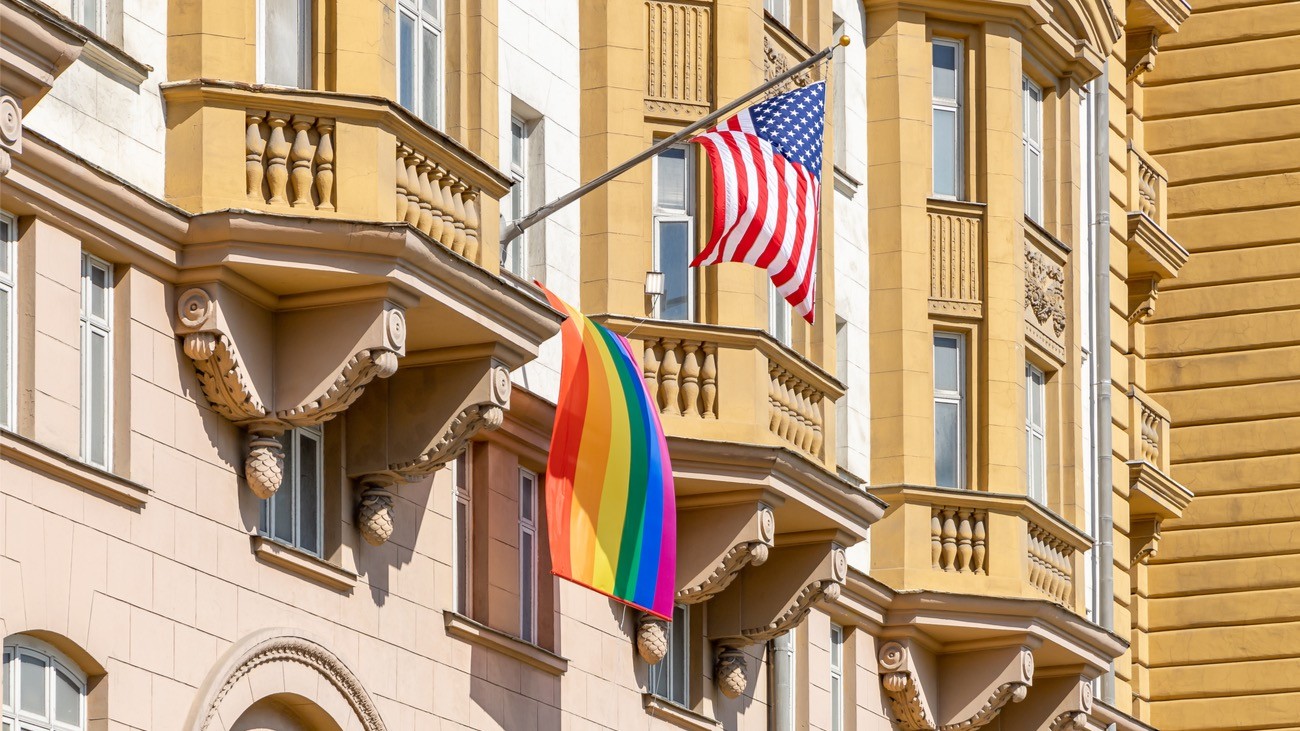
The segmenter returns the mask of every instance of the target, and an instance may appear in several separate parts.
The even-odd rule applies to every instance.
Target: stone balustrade
[[[1074,549],[1063,540],[1037,524],[1029,523],[1028,528],[1027,568],[1030,583],[1037,589],[1058,603],[1069,605],[1074,601],[1073,560]]]
[[[395,185],[395,221],[405,221],[457,253],[476,261],[478,256],[480,235],[477,207],[478,190],[444,164],[439,164],[436,157],[399,140],[396,144]]]
[[[827,464],[833,457],[833,438],[826,425],[834,423],[833,404],[843,393],[843,387],[831,375],[759,330],[688,323],[636,320],[616,316],[599,317],[608,327],[633,339],[634,351],[640,354],[643,379],[658,405],[668,434],[789,447],[802,455]]]
[[[1146,393],[1136,387],[1132,387],[1129,392],[1130,402],[1130,459],[1141,460],[1149,463],[1157,469],[1167,473],[1169,469],[1169,460],[1170,456],[1166,447],[1170,428],[1170,418],[1168,412]]]
[[[1152,158],[1136,148],[1130,148],[1130,201],[1134,211],[1144,214],[1162,228],[1167,226],[1166,202],[1167,194],[1167,175],[1162,167]]]
[[[931,552],[933,568],[941,571],[964,572],[979,575],[987,574],[988,535],[987,526],[987,511],[968,507],[931,506]]]

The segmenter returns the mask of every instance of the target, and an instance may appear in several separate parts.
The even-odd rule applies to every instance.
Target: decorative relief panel
[[[648,20],[646,95],[645,110],[649,116],[694,120],[710,112],[712,101],[712,82],[710,64],[712,56],[712,2],[668,2],[661,0],[649,0],[646,4]]]
[[[932,205],[929,212],[930,236],[930,309],[931,313],[980,317],[982,308],[982,219],[978,213],[962,210],[955,207]]]
[[[1065,305],[1065,267],[1029,242],[1025,248],[1025,291],[1027,334],[1030,339],[1063,363],[1065,355],[1064,337],[1067,321]]]

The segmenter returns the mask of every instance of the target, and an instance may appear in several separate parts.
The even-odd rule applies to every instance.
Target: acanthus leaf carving
[[[1065,278],[1064,269],[1030,245],[1026,245],[1025,254],[1025,289],[1027,305],[1033,313],[1039,325],[1045,326],[1051,321],[1053,331],[1058,338],[1062,336],[1066,327],[1066,318],[1064,288]]]
[[[899,642],[889,642],[882,646],[878,656],[879,669],[883,689],[893,713],[895,723],[904,731],[935,731],[937,726],[924,699],[916,674],[912,666],[909,650]]]

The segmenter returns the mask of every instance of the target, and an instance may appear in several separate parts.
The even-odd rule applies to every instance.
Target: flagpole
[[[508,225],[502,233],[500,243],[503,250],[508,243],[522,234],[525,230],[620,175],[640,163],[654,156],[740,107],[756,96],[788,80],[832,54],[836,48],[849,45],[850,39],[846,34],[833,44],[774,78],[747,92],[730,103],[682,129],[678,132],[661,140],[639,154],[583,185],[543,205]]]

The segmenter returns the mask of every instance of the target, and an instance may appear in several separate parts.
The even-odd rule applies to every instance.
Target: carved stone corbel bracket
[[[679,585],[684,584],[677,592],[677,601],[690,604],[706,601],[726,589],[746,566],[759,566],[766,562],[775,538],[775,518],[772,508],[764,502],[748,500],[736,504],[679,509],[678,526],[678,571]]]
[[[934,731],[937,727],[926,700],[908,647],[899,642],[889,642],[882,646],[878,656],[879,672],[884,693],[890,705],[894,722],[904,731]]]
[[[268,327],[266,314],[216,283],[186,290],[178,299],[176,332],[183,340],[183,352],[194,364],[199,385],[209,406],[224,418],[247,429],[250,435],[244,470],[250,489],[260,498],[269,498],[281,486],[284,456],[278,437],[290,428],[322,424],[348,408],[375,378],[388,378],[396,372],[398,357],[405,353],[405,318],[402,310],[382,300],[318,308],[306,313],[283,313],[272,316],[282,321]],[[241,335],[257,346],[276,354],[296,350],[290,364],[283,356],[254,370],[241,358],[237,344]],[[352,326],[332,329],[336,320]],[[229,308],[222,306],[223,298],[232,302]],[[331,337],[319,335],[329,330]]]
[[[1089,727],[1089,716],[1093,707],[1093,693],[1091,676],[1082,672],[1078,668],[1066,669],[1063,675],[1052,675],[1061,668],[1047,668],[1042,673],[1047,676],[1035,680],[1033,691],[1025,702],[1004,711],[1002,720],[1003,728],[1048,728],[1054,731],[1083,731]]]
[[[639,656],[648,664],[654,665],[663,660],[667,653],[669,626],[668,621],[644,612],[639,618],[636,636],[636,645]]]
[[[992,722],[1008,703],[1018,703],[1024,700],[1033,681],[1034,663],[1032,652],[1027,647],[1006,647],[940,656],[937,683],[946,693],[932,704],[926,698],[909,647],[900,642],[891,642],[882,647],[879,657],[882,684],[900,726],[908,731],[977,731]]]
[[[1143,324],[1155,314],[1156,301],[1159,295],[1159,277],[1151,275],[1130,277],[1128,281],[1130,314],[1128,318],[1129,324]]]
[[[22,108],[18,101],[12,96],[7,94],[0,94],[0,176],[6,175],[12,167],[11,154],[20,154],[22,150]]]
[[[1130,566],[1135,566],[1141,563],[1145,563],[1157,554],[1161,533],[1162,519],[1156,516],[1131,517],[1130,524],[1130,539],[1133,550]]]
[[[478,433],[501,427],[512,389],[508,368],[492,357],[482,357],[443,363],[415,364],[369,389],[350,411],[347,425],[348,471],[364,485],[358,508],[358,524],[369,544],[380,545],[392,536],[393,506],[392,491],[400,484],[425,478],[452,462]]]
[[[740,697],[744,692],[748,684],[747,666],[745,654],[741,649],[729,646],[723,646],[718,655],[714,670],[715,682],[719,690],[726,698],[733,699]]]
[[[1126,82],[1133,82],[1141,75],[1154,70],[1156,58],[1159,51],[1158,47],[1160,34],[1155,28],[1147,27],[1126,32],[1127,44],[1127,67]]]

